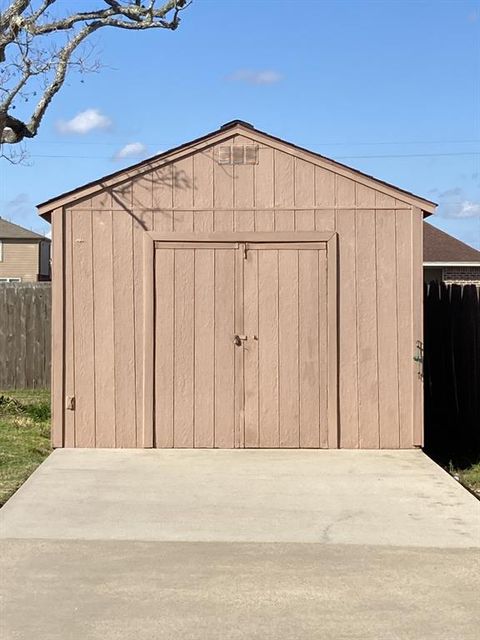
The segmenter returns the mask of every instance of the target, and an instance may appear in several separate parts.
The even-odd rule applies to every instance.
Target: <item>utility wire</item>
[[[359,155],[337,156],[332,160],[351,159],[361,159],[396,158],[434,157],[470,156],[480,156],[480,151],[472,151],[470,152],[418,153],[414,154],[389,154],[367,155]],[[44,158],[58,158],[81,159],[104,159],[108,160],[113,158],[106,156],[80,155],[47,154],[29,154],[29,157]],[[130,156],[128,160],[135,160],[148,159],[162,154],[156,154],[152,156],[145,156],[141,157],[137,156]]]

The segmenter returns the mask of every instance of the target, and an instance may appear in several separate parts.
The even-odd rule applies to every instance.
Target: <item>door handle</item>
[[[233,341],[236,347],[237,346],[241,346],[243,342],[247,340],[247,336],[245,335],[237,335],[239,334],[235,335]]]

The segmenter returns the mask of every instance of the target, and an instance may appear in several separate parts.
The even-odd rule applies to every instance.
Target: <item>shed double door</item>
[[[328,447],[327,403],[327,267],[325,243],[281,243],[157,242],[155,254],[155,417],[154,442],[156,447],[241,448],[315,448]]]

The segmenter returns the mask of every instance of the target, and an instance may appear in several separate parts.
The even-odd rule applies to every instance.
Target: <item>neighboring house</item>
[[[424,282],[438,281],[442,281],[448,284],[475,284],[480,287],[480,252],[474,248],[441,230],[425,222],[423,234],[424,240]]]
[[[420,359],[423,336],[422,219],[436,210],[434,203],[236,120],[205,136],[59,196],[39,205],[40,214],[52,223],[53,444],[57,447],[342,448],[400,449],[423,445],[423,390]]]
[[[32,282],[50,280],[50,250],[51,242],[48,238],[10,222],[0,217],[0,282]]]

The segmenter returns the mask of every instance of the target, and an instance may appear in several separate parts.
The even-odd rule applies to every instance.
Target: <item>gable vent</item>
[[[232,164],[236,165],[245,164],[256,164],[258,160],[258,147],[255,145],[235,145],[231,146],[221,146],[218,148],[217,159],[218,164]]]

